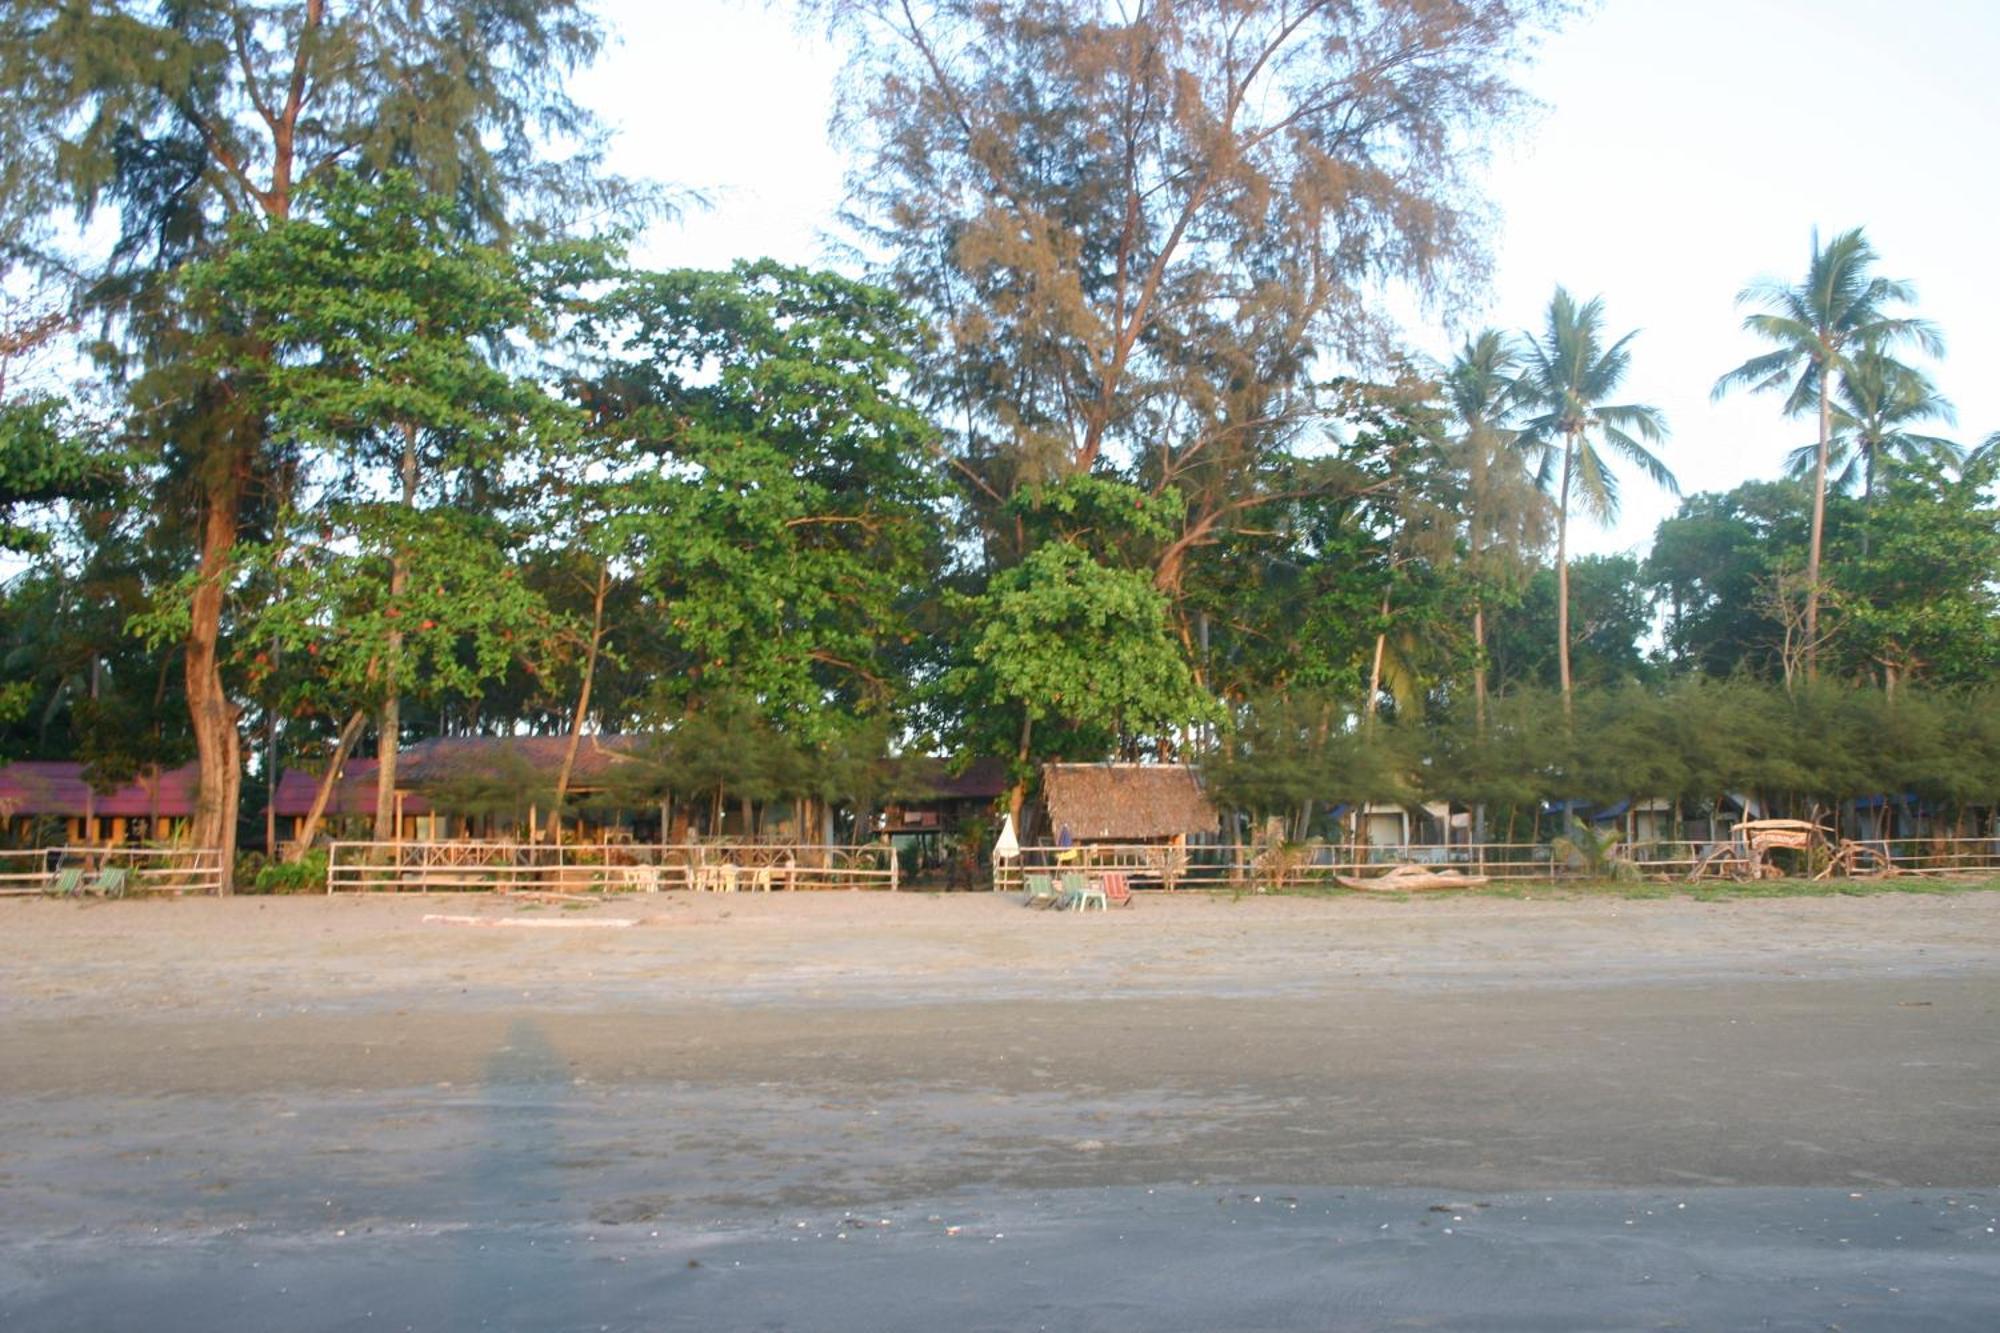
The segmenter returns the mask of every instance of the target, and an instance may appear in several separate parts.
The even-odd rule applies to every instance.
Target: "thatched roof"
[[[1005,760],[985,757],[975,759],[960,772],[953,773],[950,761],[932,756],[902,756],[890,762],[889,770],[891,790],[905,801],[992,800],[1007,792],[1010,784]]]
[[[398,785],[419,791],[514,774],[554,782],[569,742],[568,736],[443,737],[422,741],[403,750],[399,758]],[[626,761],[636,744],[633,737],[591,734],[580,739],[571,778],[572,790],[601,787],[614,767]]]
[[[1142,841],[1181,835],[1195,836],[1219,832],[1220,819],[1193,769],[1178,765],[1103,764],[1049,764],[1043,768],[1043,801],[1049,816],[1048,829],[1053,836],[1066,826],[1078,841]]]

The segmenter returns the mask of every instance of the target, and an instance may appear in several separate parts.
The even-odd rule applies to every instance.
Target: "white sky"
[[[1810,423],[1784,421],[1770,398],[1707,399],[1714,378],[1760,348],[1740,331],[1733,295],[1758,275],[1797,280],[1809,258],[1810,232],[1865,225],[1888,274],[1917,284],[1920,312],[1942,326],[1950,349],[1936,376],[1961,413],[1957,438],[1972,443],[1999,429],[2000,187],[1992,142],[2000,124],[2000,0],[1609,0],[1548,42],[1524,80],[1547,109],[1493,152],[1488,188],[1502,214],[1491,303],[1462,321],[1517,330],[1536,326],[1556,283],[1606,299],[1610,332],[1640,328],[1626,399],[1661,406],[1674,432],[1664,451],[1686,490],[1714,490],[1778,473],[1786,450],[1810,438]],[[835,54],[758,0],[601,0],[604,15],[623,40],[590,75],[585,95],[621,133],[615,164],[626,171],[700,187],[715,206],[657,231],[636,258],[656,266],[722,267],[738,257],[825,263],[844,163],[825,134]],[[1584,551],[1642,550],[1674,500],[1630,476],[1622,521],[1607,532],[1576,534]],[[1415,345],[1442,356],[1464,329],[1411,328]]]

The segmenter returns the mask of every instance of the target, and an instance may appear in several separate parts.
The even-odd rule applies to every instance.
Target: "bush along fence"
[[[762,843],[565,845],[464,841],[333,842],[327,850],[326,892],[652,892],[687,889],[730,892],[880,889],[902,888],[902,868],[896,848],[884,845],[827,845]]]

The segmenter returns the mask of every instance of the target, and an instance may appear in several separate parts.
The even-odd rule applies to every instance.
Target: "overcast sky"
[[[1786,450],[1811,438],[1812,423],[1782,420],[1772,399],[1708,400],[1714,378],[1759,348],[1741,332],[1733,296],[1752,277],[1802,275],[1815,224],[1826,234],[1862,224],[1883,256],[1882,272],[1917,284],[1920,311],[1941,325],[1950,346],[1936,378],[1961,411],[1957,438],[1972,442],[2000,429],[2000,187],[1992,144],[2000,119],[2000,0],[1608,0],[1548,42],[1523,79],[1546,110],[1493,150],[1488,189],[1502,216],[1490,302],[1461,321],[1516,330],[1535,326],[1557,282],[1584,296],[1603,294],[1612,333],[1640,328],[1627,397],[1664,408],[1674,435],[1663,451],[1687,490],[1714,490],[1777,473]],[[722,266],[739,257],[825,262],[843,163],[825,134],[835,53],[756,0],[603,0],[604,13],[623,40],[591,74],[584,94],[620,131],[618,167],[708,191],[714,206],[655,232],[639,257],[651,265]],[[1675,501],[1633,476],[1620,523],[1604,533],[1577,534],[1585,551],[1642,550]],[[1411,327],[1413,345],[1443,356],[1465,328]]]

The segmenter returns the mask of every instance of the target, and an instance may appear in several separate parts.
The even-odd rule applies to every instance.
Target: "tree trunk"
[[[1379,710],[1379,699],[1386,647],[1386,625],[1391,609],[1390,595],[1385,589],[1380,614],[1384,623],[1378,629],[1373,655],[1365,715],[1369,721],[1373,722]]]
[[[1813,507],[1807,573],[1807,599],[1805,611],[1805,646],[1806,675],[1809,682],[1817,677],[1818,634],[1817,630],[1827,474],[1830,444],[1830,391],[1831,367],[1822,364],[1819,398],[1819,428],[1816,455]]]
[[[1475,648],[1474,676],[1475,732],[1482,737],[1485,733],[1488,689],[1485,658],[1485,628],[1482,598],[1474,603],[1473,629]]]
[[[381,707],[378,731],[378,768],[374,838],[378,842],[400,841],[401,832],[395,810],[398,748],[400,743],[400,673],[403,632],[397,628],[387,634],[383,653],[385,694]],[[401,463],[402,503],[406,509],[414,507],[417,487],[417,451],[415,427],[407,424],[403,425],[404,449]],[[400,611],[397,602],[407,586],[407,559],[400,549],[393,555],[389,591],[391,610]]]
[[[198,788],[192,832],[193,847],[218,850],[221,894],[232,894],[242,775],[242,740],[238,729],[239,709],[229,700],[220,671],[221,620],[229,574],[229,559],[237,534],[239,498],[247,459],[238,454],[227,459],[206,489],[199,580],[191,602],[189,629],[185,643],[186,689],[198,760]]]
[[[567,743],[557,777],[549,826],[551,842],[558,840],[560,816],[566,797],[588,712],[603,633],[603,618],[608,586],[608,563],[601,563],[593,600],[593,618],[578,699]]]
[[[1024,806],[1027,778],[1017,778],[1010,788],[1008,795],[1008,810],[1015,823],[1018,837],[1022,826],[1022,811]],[[1024,768],[1028,763],[1032,733],[1032,714],[1028,713],[1024,704],[1024,718],[1017,750],[1017,767]]]
[[[276,835],[276,818],[275,801],[279,777],[278,753],[279,729],[276,708],[266,707],[265,766],[266,789],[265,810],[265,855],[269,858],[277,858],[279,851]],[[274,671],[282,667],[282,644],[274,645],[272,658]]]
[[[1558,636],[1560,693],[1565,717],[1569,717],[1573,710],[1570,644],[1569,577],[1567,562],[1567,524],[1571,482],[1571,465],[1577,448],[1574,436],[1567,438],[1559,496],[1557,566],[1558,588]]]
[[[316,836],[341,769],[368,716],[367,709],[358,709],[349,719],[341,731],[330,763],[317,788],[313,804],[293,844],[291,860],[301,859]]]

